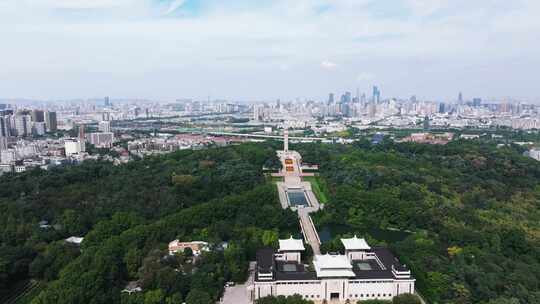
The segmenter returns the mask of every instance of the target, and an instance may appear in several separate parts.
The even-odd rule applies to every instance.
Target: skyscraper
[[[372,101],[375,103],[379,103],[380,101],[380,93],[381,93],[377,86],[373,86],[373,94]]]
[[[333,104],[334,102],[334,93],[330,93],[329,96],[328,100],[328,104]]]
[[[459,92],[458,97],[458,102],[459,104],[463,104],[463,96],[462,92]]]
[[[0,151],[3,150],[7,149],[7,138],[9,133],[8,132],[8,128],[7,121],[4,117],[0,117]]]
[[[9,122],[7,118],[3,117],[0,116],[0,137],[8,137],[9,135]]]
[[[109,96],[106,96],[104,99],[104,106],[106,107],[110,107],[111,103],[110,105],[110,101]]]
[[[439,113],[445,113],[446,111],[445,103],[440,103],[439,106]]]
[[[346,91],[345,96],[344,102],[346,103],[350,103],[352,100],[352,96],[351,92],[347,92]]]
[[[56,112],[52,112],[48,111],[45,114],[45,119],[46,127],[48,132],[55,132],[57,129],[57,119]]]
[[[85,126],[86,125],[82,124],[80,125],[79,126],[79,130],[78,128],[79,134],[79,138],[80,140],[84,140],[85,138]]]
[[[32,130],[32,125],[31,116],[23,113],[18,113],[13,117],[14,123],[14,129],[16,133],[17,136],[24,137],[30,135]]]
[[[42,110],[33,110],[31,113],[32,122],[45,122],[44,113],[44,111]]]

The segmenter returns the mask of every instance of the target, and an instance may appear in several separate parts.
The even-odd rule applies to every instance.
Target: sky
[[[414,94],[421,98],[435,100],[455,100],[460,90],[466,98],[516,98],[539,102],[540,48],[540,0],[239,0],[0,0],[0,96],[10,98],[61,99],[107,96],[115,97],[172,100],[179,98],[218,98],[238,100],[312,99],[324,100],[331,91],[340,94],[345,91],[370,93],[372,85],[378,85],[384,97],[408,97]]]

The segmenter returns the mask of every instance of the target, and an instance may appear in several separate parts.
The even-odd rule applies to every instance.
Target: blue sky
[[[467,97],[501,98],[513,97],[539,101],[538,80],[540,65],[540,1],[530,0],[274,0],[0,0],[0,96],[51,99],[100,96],[139,97],[169,100],[182,97],[271,100],[276,99],[310,98],[323,99],[329,92],[360,91],[368,92],[373,84],[379,85],[384,96],[408,97],[413,94],[432,100],[452,100],[460,90]]]

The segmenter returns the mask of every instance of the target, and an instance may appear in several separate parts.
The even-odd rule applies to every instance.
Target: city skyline
[[[328,92],[360,91],[368,93],[373,85],[381,86],[384,97],[404,97],[416,95],[420,98],[454,100],[457,92],[462,91],[471,96],[523,99],[536,102],[540,96],[534,83],[540,45],[534,38],[540,29],[540,23],[534,15],[540,8],[537,1],[479,1],[472,4],[466,1],[433,1],[405,0],[389,2],[375,1],[326,0],[304,1],[228,1],[224,4],[217,1],[147,0],[72,0],[20,1],[8,0],[0,3],[1,30],[5,44],[0,62],[4,68],[0,73],[0,96],[8,98],[67,99],[83,96],[122,96],[130,98],[174,99],[180,96],[192,96],[197,99],[204,99],[208,96],[239,100],[308,99],[324,99]]]

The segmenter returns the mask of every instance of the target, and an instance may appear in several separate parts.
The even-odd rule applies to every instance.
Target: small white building
[[[538,161],[540,161],[540,149],[536,148],[533,148],[529,150],[527,154],[528,154],[528,156]]]
[[[395,296],[402,294],[415,292],[415,280],[412,276],[410,270],[397,259],[388,248],[371,248],[365,240],[355,237],[341,240],[345,248],[345,254],[335,254],[315,255],[313,259],[313,266],[314,270],[310,270],[308,265],[302,264],[300,257],[303,247],[301,240],[280,240],[280,247],[277,254],[272,248],[265,248],[258,250],[255,277],[253,284],[248,287],[252,301],[269,296],[292,296],[297,294],[308,300],[319,301],[327,300],[333,303],[344,303],[348,300],[353,303],[363,300],[381,299],[390,300]]]
[[[82,152],[85,152],[85,142],[79,139],[67,139],[69,140],[65,140],[65,153],[67,157],[71,156],[75,154],[78,154]]]
[[[295,239],[291,236],[289,239],[279,240],[279,245],[278,254],[276,254],[276,259],[283,261],[293,261],[299,263],[301,262],[301,252],[306,251],[302,240]]]
[[[208,243],[203,241],[181,242],[177,239],[169,243],[168,247],[170,256],[171,255],[173,255],[178,252],[184,252],[185,248],[190,248],[192,251],[194,256],[198,256],[204,251],[209,251],[209,245]]]
[[[72,236],[64,240],[67,241],[65,242],[79,246],[81,245],[84,239],[84,237],[80,237]]]

